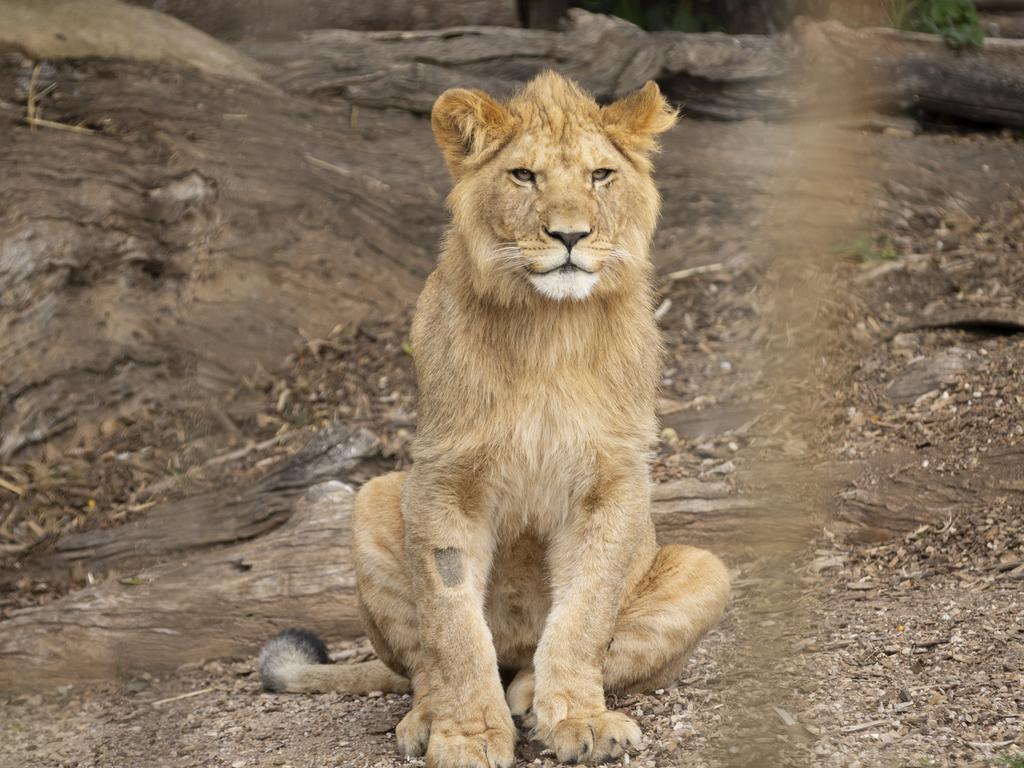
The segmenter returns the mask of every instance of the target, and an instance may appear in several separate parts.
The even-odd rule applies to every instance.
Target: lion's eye
[[[595,182],[602,182],[608,180],[614,172],[612,169],[604,168],[600,168],[592,172],[592,180]]]
[[[524,168],[515,168],[510,172],[517,181],[526,184],[533,183],[536,177],[534,173],[528,169]]]

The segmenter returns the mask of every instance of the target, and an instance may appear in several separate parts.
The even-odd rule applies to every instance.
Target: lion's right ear
[[[511,129],[512,119],[507,109],[481,90],[451,89],[441,94],[433,105],[431,119],[434,136],[452,173],[456,178],[460,176],[467,163],[475,159],[507,135]]]
[[[677,121],[678,111],[669,104],[654,81],[648,81],[642,88],[602,108],[601,112],[604,125],[612,139],[620,146],[645,154],[649,153],[656,148],[656,136],[671,129]]]

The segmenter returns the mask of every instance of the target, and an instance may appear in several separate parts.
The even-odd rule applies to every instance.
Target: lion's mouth
[[[561,264],[544,271],[540,271],[530,270],[533,274],[541,276],[557,273],[560,274],[567,274],[577,272],[582,272],[588,274],[593,274],[593,271],[584,268],[572,260],[570,256]]]

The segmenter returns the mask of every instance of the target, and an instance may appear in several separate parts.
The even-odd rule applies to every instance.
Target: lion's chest
[[[573,512],[592,485],[599,457],[616,451],[612,414],[593,402],[579,399],[568,392],[550,390],[526,396],[506,413],[508,427],[493,437],[499,441],[486,477],[494,518],[511,530],[530,530],[542,533],[563,521]]]

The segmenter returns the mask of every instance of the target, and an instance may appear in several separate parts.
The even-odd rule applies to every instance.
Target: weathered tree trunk
[[[952,48],[939,36],[882,29],[854,30],[834,22],[795,24],[794,33],[806,56],[824,66],[853,69],[861,79],[860,102],[869,107],[922,112],[956,120],[1024,128],[1024,41],[987,38],[980,48]],[[818,94],[818,101],[827,106],[827,95]]]
[[[171,670],[187,662],[250,653],[275,632],[291,625],[306,626],[331,638],[361,635],[354,592],[354,578],[349,550],[352,491],[341,483],[331,481],[313,487],[286,523],[270,533],[234,547],[190,555],[174,563],[156,566],[120,580],[109,580],[40,608],[25,610],[6,621],[0,634],[0,692],[18,692],[92,680],[112,680],[138,673]]]
[[[94,569],[105,569],[115,565],[122,571],[134,562],[149,562],[177,553],[185,553],[257,538],[275,529],[290,518],[295,501],[309,489],[325,481],[345,479],[360,461],[372,457],[379,448],[377,437],[365,430],[353,430],[339,424],[318,434],[305,447],[251,487],[213,491],[154,506],[141,519],[113,529],[101,529],[62,537],[54,547],[55,560],[65,565],[79,561]]]
[[[231,39],[250,37],[282,36],[300,30],[335,28],[364,30],[401,29],[427,29],[471,25],[517,26],[518,17],[516,0],[300,0],[215,0],[127,0],[133,4],[153,7],[177,17],[210,34]]]
[[[318,105],[261,83],[238,82],[149,64],[95,61],[39,68],[36,91],[56,86],[38,105],[44,118],[77,131],[25,125],[9,112],[0,149],[0,464],[39,445],[60,453],[77,444],[77,435],[111,418],[133,422],[159,407],[180,406],[203,418],[214,432],[225,429],[207,416],[218,409],[244,421],[246,403],[229,399],[243,377],[272,375],[304,338],[325,338],[333,328],[411,304],[431,267],[444,216],[441,200],[449,182],[426,125],[408,114],[351,116],[348,104]],[[23,99],[35,69],[0,57],[1,100],[10,106]]]
[[[623,20],[572,10],[564,33],[479,27],[446,32],[392,33],[321,32],[308,34],[302,42],[254,43],[246,48],[256,58],[277,65],[273,80],[289,91],[318,96],[339,96],[367,106],[399,106],[425,115],[440,91],[462,83],[503,95],[542,69],[554,68],[573,76],[601,98],[612,99],[655,78],[688,116],[728,120],[756,117],[784,118],[799,114],[833,112],[851,103],[864,109],[919,110],[954,119],[1024,127],[1024,42],[988,39],[980,49],[952,49],[938,36],[879,29],[853,30],[835,22],[796,22],[792,35],[766,36],[664,32],[646,33]],[[859,93],[838,99],[825,88],[818,89],[804,76],[807,67],[835,71],[846,83],[849,69],[859,76]]]
[[[923,524],[942,524],[989,505],[1020,509],[1024,503],[1024,449],[1000,448],[976,454],[976,465],[969,471],[952,474],[939,474],[922,468],[916,456],[888,456],[889,466],[878,465],[862,479],[844,484],[837,494],[832,528],[852,541],[879,542],[910,531]],[[874,483],[870,478],[879,477]]]
[[[165,14],[124,4],[115,0],[5,0],[0,5],[0,52],[15,50],[37,59],[61,59],[98,56],[146,61],[162,61],[181,66],[191,66],[209,73],[250,82],[259,81],[259,66],[230,46],[222,44],[184,23]]]

